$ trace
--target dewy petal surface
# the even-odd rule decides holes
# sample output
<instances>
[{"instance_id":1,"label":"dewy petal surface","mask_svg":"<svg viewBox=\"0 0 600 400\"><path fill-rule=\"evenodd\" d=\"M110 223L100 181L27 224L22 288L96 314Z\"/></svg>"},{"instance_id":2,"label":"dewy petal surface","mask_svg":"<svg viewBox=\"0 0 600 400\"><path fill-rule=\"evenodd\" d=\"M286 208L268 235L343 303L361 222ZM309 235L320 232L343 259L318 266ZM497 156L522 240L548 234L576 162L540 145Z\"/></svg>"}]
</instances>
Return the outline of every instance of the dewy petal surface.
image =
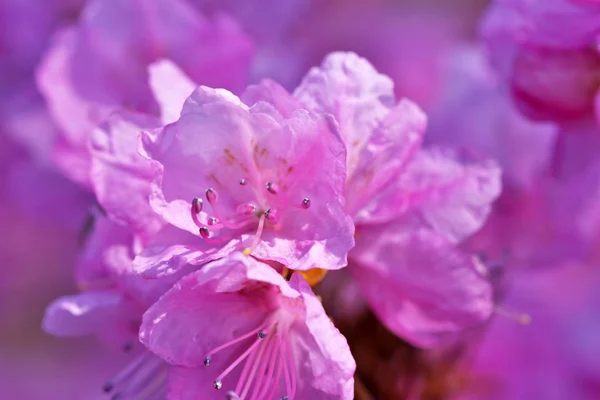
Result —
<instances>
[{"instance_id":1,"label":"dewy petal surface","mask_svg":"<svg viewBox=\"0 0 600 400\"><path fill-rule=\"evenodd\" d=\"M344 267L347 251L353 246L352 223L344 208L345 149L332 118L301 110L295 110L289 118L285 118L267 103L260 102L248 108L234 95L224 90L199 87L185 103L180 120L165 127L155 141L144 139L146 153L154 160L158 173L151 201L153 208L169 222L196 235L200 226L190 216L191 200L202 196L210 189L219 195L212 200L206 198L204 207L198 214L198 219L215 238L224 237L223 242L236 242L247 248L255 236L260 239L252 249L252 254L260 258L281 262L292 268L310 268L315 266L330 269ZM262 218L269 209L278 215L264 222L264 231L256 232ZM240 205L251 209L250 213L241 214ZM217 223L209 224L210 217L216 217Z\"/></svg>"},{"instance_id":2,"label":"dewy petal surface","mask_svg":"<svg viewBox=\"0 0 600 400\"><path fill-rule=\"evenodd\" d=\"M477 271L474 257L462 251L446 238L422 225L421 221L400 219L396 222L363 228L358 231L357 247L352 252L349 270L354 276L374 311L388 329L418 346L430 347L434 345L447 334L477 325L489 317L492 311L492 289L487 279Z\"/></svg>"}]
</instances>

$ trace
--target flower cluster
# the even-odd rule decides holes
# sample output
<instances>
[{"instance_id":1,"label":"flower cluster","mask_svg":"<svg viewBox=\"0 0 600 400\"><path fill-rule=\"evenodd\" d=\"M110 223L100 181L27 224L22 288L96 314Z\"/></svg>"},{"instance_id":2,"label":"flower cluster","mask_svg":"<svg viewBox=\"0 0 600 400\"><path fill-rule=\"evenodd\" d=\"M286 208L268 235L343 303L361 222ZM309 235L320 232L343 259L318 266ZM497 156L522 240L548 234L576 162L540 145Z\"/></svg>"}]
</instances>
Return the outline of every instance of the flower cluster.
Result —
<instances>
[{"instance_id":1,"label":"flower cluster","mask_svg":"<svg viewBox=\"0 0 600 400\"><path fill-rule=\"evenodd\" d=\"M58 164L95 195L99 207L78 264L77 281L82 293L57 299L47 310L43 328L56 335L98 334L108 342L137 353L131 364L106 384L105 390L124 398L163 396L178 398L278 399L353 398L355 363L347 341L327 315L313 288L327 275L346 267L371 308L390 331L418 346L433 346L446 336L487 320L493 309L491 284L477 267L477 257L460 249L459 244L482 226L500 189L500 171L494 161L470 158L451 148L421 147L428 119L422 110L407 98L396 101L392 81L354 53L331 53L319 67L312 68L292 94L270 79L240 90L244 66L252 47L231 20L192 18L184 2L166 6L158 0L140 11L114 2L92 2L84 9L80 22L58 34L38 69L37 79L59 129ZM112 13L119 14L124 36L111 42ZM201 31L197 52L178 52L197 36ZM168 35L142 33L160 26Z\"/></svg>"},{"instance_id":2,"label":"flower cluster","mask_svg":"<svg viewBox=\"0 0 600 400\"><path fill-rule=\"evenodd\" d=\"M572 381L600 382L593 372L600 343L585 330L600 327L590 310L598 283L596 243L600 240L600 141L598 137L600 73L600 5L594 0L493 0L481 19L479 44L455 45L462 30L431 15L423 17L376 2L352 2L334 19L336 6L313 1L229 0L52 0L43 14L29 1L0 7L1 29L24 41L28 35L15 33L21 19L35 17L31 44L0 38L0 52L11 62L1 68L0 87L7 95L0 98L0 204L14 202L42 228L59 226L77 239L73 288L47 305L41 326L49 334L64 337L95 336L126 360L95 388L114 399L183 399L275 400L424 398L511 399L554 397L525 374L519 348L527 344L538 369L548 368L537 382L569 372ZM584 398L596 390L556 388L557 399ZM499 391L485 379L490 374L504 383ZM398 35L394 52L381 44ZM546 345L561 350L556 359L548 357ZM521 335L533 316L539 325ZM487 334L479 351L472 345ZM570 346L559 340L565 330ZM417 31L417 43L405 38ZM568 300L556 301L560 289Z\"/></svg>"}]
</instances>

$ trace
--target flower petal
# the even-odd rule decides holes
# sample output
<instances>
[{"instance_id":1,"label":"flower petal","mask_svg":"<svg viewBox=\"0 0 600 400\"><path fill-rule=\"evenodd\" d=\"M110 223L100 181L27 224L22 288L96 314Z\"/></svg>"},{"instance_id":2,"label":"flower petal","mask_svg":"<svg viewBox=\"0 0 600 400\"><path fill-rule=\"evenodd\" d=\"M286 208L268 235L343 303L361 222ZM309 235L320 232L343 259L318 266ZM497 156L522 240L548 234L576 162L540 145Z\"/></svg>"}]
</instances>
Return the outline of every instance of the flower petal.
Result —
<instances>
[{"instance_id":1,"label":"flower petal","mask_svg":"<svg viewBox=\"0 0 600 400\"><path fill-rule=\"evenodd\" d=\"M349 269L362 289L372 308L389 330L416 345L428 347L434 345L446 334L477 325L489 317L493 310L492 288L488 281L477 271L474 257L464 253L444 237L412 221L401 220L379 226L365 227L358 232L357 246L353 251Z\"/></svg>"}]
</instances>

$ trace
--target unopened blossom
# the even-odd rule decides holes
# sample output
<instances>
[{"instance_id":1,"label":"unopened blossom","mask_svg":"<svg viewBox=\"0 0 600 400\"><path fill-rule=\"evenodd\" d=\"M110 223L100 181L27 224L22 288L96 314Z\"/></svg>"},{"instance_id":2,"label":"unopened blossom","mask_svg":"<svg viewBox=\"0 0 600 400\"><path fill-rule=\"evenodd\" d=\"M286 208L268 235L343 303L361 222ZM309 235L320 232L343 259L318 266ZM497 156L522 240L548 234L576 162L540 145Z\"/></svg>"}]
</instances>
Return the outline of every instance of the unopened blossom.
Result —
<instances>
[{"instance_id":1,"label":"unopened blossom","mask_svg":"<svg viewBox=\"0 0 600 400\"><path fill-rule=\"evenodd\" d=\"M240 90L244 87L253 46L233 20L221 14L210 20L197 13L186 1L154 0L141 2L96 0L88 2L76 24L57 32L37 72L38 85L61 132L56 144L56 161L72 179L89 187L89 160L87 146L92 129L113 112L124 108L158 116L159 107L150 90L147 68L151 63L164 58L172 59L194 82Z\"/></svg>"},{"instance_id":2,"label":"unopened blossom","mask_svg":"<svg viewBox=\"0 0 600 400\"><path fill-rule=\"evenodd\" d=\"M331 114L335 117L347 148L346 208L356 224L356 248L349 253L349 270L356 278L375 312L385 325L396 334L418 345L431 346L441 335L478 323L488 317L492 311L491 289L486 279L477 272L474 258L458 249L456 245L482 226L500 189L498 166L492 161L474 162L452 150L420 148L426 125L426 116L417 105L405 98L396 104L391 80L378 72L365 60L352 53L333 53L326 58L321 67L311 69L292 96L273 82L266 81L249 89L242 97L249 105L264 99L276 105L281 112L289 115L296 108L305 107L319 113ZM438 282L418 278L412 268L424 276L435 275L441 278ZM430 296L422 296L423 291L432 291ZM386 288L384 296L379 288Z\"/></svg>"},{"instance_id":3,"label":"unopened blossom","mask_svg":"<svg viewBox=\"0 0 600 400\"><path fill-rule=\"evenodd\" d=\"M345 339L326 315L320 302L300 275L294 273L289 282L270 266L240 253L236 253L207 265L179 281L145 313L140 332L140 340L150 349L174 366L169 373L168 399L195 399L200 395L206 399L352 399L355 364Z\"/></svg>"},{"instance_id":4,"label":"unopened blossom","mask_svg":"<svg viewBox=\"0 0 600 400\"><path fill-rule=\"evenodd\" d=\"M344 208L345 149L334 121L329 117L302 110L295 111L289 115L280 113L272 104L262 101L249 108L227 90L199 87L185 103L179 119L166 127L154 138L147 134L142 137L145 153L152 161L155 169L154 186L151 197L151 205L167 222L196 237L196 246L187 253L198 264L238 251L266 260L280 262L292 269L320 267L326 269L336 269L345 266L347 252L353 245L353 225ZM173 268L163 252L166 242L158 246L154 259L151 246L141 255L148 256L137 268L147 277L159 274L164 267ZM172 238L170 245L180 245L178 238Z\"/></svg>"},{"instance_id":5,"label":"unopened blossom","mask_svg":"<svg viewBox=\"0 0 600 400\"><path fill-rule=\"evenodd\" d=\"M528 116L535 119L558 121L562 123L588 117L593 114L595 94L600 86L600 57L597 46L597 39L600 32L600 4L593 1L550 0L504 0L492 2L482 21L481 34L487 45L492 62L506 81L518 106Z\"/></svg>"}]
</instances>

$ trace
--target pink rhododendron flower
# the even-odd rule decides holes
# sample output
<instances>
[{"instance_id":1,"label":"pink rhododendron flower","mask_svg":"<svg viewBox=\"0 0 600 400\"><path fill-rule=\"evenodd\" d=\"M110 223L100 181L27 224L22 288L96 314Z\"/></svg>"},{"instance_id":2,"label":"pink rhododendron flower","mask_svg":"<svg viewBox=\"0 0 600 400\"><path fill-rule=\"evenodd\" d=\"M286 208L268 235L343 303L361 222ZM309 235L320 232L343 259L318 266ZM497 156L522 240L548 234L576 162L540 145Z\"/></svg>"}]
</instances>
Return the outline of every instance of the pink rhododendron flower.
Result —
<instances>
[{"instance_id":1,"label":"pink rhododendron flower","mask_svg":"<svg viewBox=\"0 0 600 400\"><path fill-rule=\"evenodd\" d=\"M345 149L334 122L328 117L302 110L295 111L289 115L281 113L266 101L248 107L229 91L199 87L187 101L178 121L165 127L155 139L146 134L143 139L145 150L154 163L156 171L155 187L151 199L152 206L166 221L183 230L197 235L196 255L191 255L197 264L221 257L236 250L264 259L284 263L290 268L315 268L336 269L345 266L347 252L353 245L353 226L344 209ZM156 265L163 265L156 261L150 271L140 268L147 276L157 273Z\"/></svg>"},{"instance_id":2,"label":"pink rhododendron flower","mask_svg":"<svg viewBox=\"0 0 600 400\"><path fill-rule=\"evenodd\" d=\"M224 390L227 399L353 399L353 378L355 364L346 341L326 315L320 302L300 275L294 273L289 283L270 266L236 252L223 259L209 264L182 279L145 313L140 333L140 340L157 354L176 366L170 371L168 399L194 399L200 394L207 399L222 399Z\"/></svg>"},{"instance_id":3,"label":"pink rhododendron flower","mask_svg":"<svg viewBox=\"0 0 600 400\"><path fill-rule=\"evenodd\" d=\"M491 312L491 289L486 279L475 270L474 260L453 246L480 228L489 213L491 203L499 193L499 170L494 162L470 163L453 152L436 149L421 150L420 146L427 118L415 104L404 98L396 105L391 79L380 74L365 60L352 53L333 53L324 60L322 67L312 69L292 97L272 82L265 82L244 95L245 102L267 99L278 106L281 112L289 114L295 107L306 107L316 112L332 114L337 120L348 151L347 163L346 198L347 209L355 220L357 249L350 252L350 271L355 275L376 313L386 326L397 334L420 345L433 345L435 333L448 332L483 321ZM422 297L421 281L412 277L405 269L418 265L424 275L445 273L447 285L432 284L431 289L439 296L438 300ZM390 251L393 246L401 247L405 253ZM381 296L380 287L388 287L385 297Z\"/></svg>"},{"instance_id":4,"label":"pink rhododendron flower","mask_svg":"<svg viewBox=\"0 0 600 400\"><path fill-rule=\"evenodd\" d=\"M600 55L597 49L597 36L600 32L600 4L595 4L568 0L534 1L512 0L503 0L493 2L482 22L482 35L488 45L492 61L507 80L518 106L529 116L536 119L553 120L563 122L586 117L592 113L594 96L600 86Z\"/></svg>"},{"instance_id":5,"label":"pink rhododendron flower","mask_svg":"<svg viewBox=\"0 0 600 400\"><path fill-rule=\"evenodd\" d=\"M57 160L69 176L81 183L89 185L89 159L86 146L92 129L114 111L124 108L157 115L159 110L148 83L147 66L157 60L164 58L172 59L196 82L238 90L244 87L252 48L251 44L231 19L221 15L209 21L196 12L184 1L172 1L154 0L141 3L101 0L88 3L78 24L64 29L57 34L38 71L38 85L48 101L50 110L62 133L58 146Z\"/></svg>"}]
</instances>

